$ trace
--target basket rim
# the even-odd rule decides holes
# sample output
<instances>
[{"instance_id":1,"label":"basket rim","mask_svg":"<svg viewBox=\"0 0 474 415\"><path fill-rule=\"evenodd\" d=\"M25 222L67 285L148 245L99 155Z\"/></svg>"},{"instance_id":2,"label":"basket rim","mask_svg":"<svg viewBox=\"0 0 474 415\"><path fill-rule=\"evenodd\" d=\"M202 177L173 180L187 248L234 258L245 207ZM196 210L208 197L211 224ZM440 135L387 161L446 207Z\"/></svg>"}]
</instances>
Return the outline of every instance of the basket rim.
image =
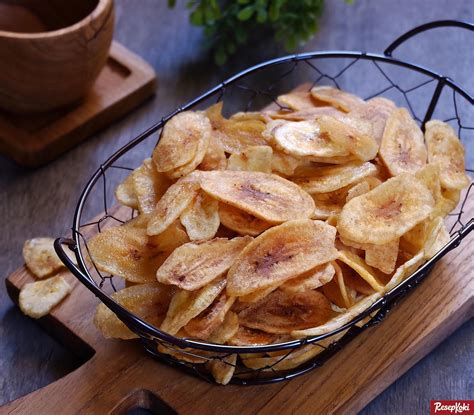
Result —
<instances>
[{"instance_id":1,"label":"basket rim","mask_svg":"<svg viewBox=\"0 0 474 415\"><path fill-rule=\"evenodd\" d=\"M119 304L101 289L96 284L88 270L81 247L81 215L88 196L96 183L103 174L117 159L164 126L167 121L178 113L191 108L248 75L270 67L288 63L315 59L336 58L349 58L382 62L398 66L424 74L438 81L438 86L448 86L466 99L470 104L474 104L474 98L452 79L417 64L385 55L355 51L321 51L287 55L279 58L266 61L248 68L234 75L166 115L158 122L131 140L110 156L95 172L88 181L80 194L73 217L71 248L75 254L78 267L70 261L66 264L70 271L133 331L143 338L151 340L158 339L182 348L190 347L196 349L221 353L254 353L290 349L313 343L334 335L351 327L369 315L385 306L388 302L407 290L411 289L416 281L427 274L434 263L460 243L465 234L474 228L473 219L466 226L466 232L459 231L452 236L450 241L432 258L424 264L406 279L384 294L370 306L350 321L336 329L323 334L274 344L257 346L234 346L217 344L183 338L179 338L162 331L138 317ZM65 241L57 239L58 245Z\"/></svg>"}]
</instances>

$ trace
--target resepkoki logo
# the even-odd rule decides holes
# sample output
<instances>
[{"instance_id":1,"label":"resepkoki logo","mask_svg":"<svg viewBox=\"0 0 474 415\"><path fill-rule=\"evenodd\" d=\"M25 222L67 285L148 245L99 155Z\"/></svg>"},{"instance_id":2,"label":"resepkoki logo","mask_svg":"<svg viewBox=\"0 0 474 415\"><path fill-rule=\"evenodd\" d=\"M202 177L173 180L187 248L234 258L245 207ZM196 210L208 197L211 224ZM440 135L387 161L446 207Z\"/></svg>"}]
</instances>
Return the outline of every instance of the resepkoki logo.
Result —
<instances>
[{"instance_id":1,"label":"resepkoki logo","mask_svg":"<svg viewBox=\"0 0 474 415\"><path fill-rule=\"evenodd\" d=\"M430 415L462 414L465 415L474 415L474 400L431 400L430 405Z\"/></svg>"}]
</instances>

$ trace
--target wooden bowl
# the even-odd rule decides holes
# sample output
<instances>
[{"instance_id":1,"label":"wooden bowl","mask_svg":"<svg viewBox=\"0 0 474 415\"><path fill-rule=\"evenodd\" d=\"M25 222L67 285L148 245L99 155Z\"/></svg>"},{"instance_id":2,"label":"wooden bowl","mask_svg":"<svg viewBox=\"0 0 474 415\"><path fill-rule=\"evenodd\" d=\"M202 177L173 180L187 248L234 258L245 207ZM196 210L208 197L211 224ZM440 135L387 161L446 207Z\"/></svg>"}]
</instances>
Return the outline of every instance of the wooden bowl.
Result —
<instances>
[{"instance_id":1,"label":"wooden bowl","mask_svg":"<svg viewBox=\"0 0 474 415\"><path fill-rule=\"evenodd\" d=\"M113 35L114 17L113 0L0 0L0 107L7 111L17 113L30 113L47 111L68 105L79 101L92 85L106 62Z\"/></svg>"}]
</instances>

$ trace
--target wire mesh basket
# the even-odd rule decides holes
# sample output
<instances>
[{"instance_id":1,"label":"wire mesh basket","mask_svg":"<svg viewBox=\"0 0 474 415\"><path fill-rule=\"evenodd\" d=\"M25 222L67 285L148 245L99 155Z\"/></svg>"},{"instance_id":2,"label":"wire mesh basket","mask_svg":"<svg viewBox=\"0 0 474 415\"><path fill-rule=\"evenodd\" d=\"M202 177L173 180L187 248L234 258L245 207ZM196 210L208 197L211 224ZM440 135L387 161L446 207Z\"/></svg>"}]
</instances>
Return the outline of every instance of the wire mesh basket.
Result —
<instances>
[{"instance_id":1,"label":"wire mesh basket","mask_svg":"<svg viewBox=\"0 0 474 415\"><path fill-rule=\"evenodd\" d=\"M474 30L474 24L454 21L439 21L417 27L396 40L381 54L342 51L316 52L291 55L257 65L235 75L169 114L108 158L95 172L83 190L78 202L73 221L71 239L58 238L55 243L57 253L73 274L125 323L127 327L139 336L146 350L159 359L208 380L212 380L204 363L217 360L237 366L231 383L246 385L284 381L303 374L321 365L368 327L381 322L394 305L424 279L435 264L448 252L458 246L474 226L474 218L465 218L464 207L469 197L472 185L466 191L456 213L451 214L450 241L435 256L397 286L389 291L350 321L330 332L311 337L262 346L241 346L221 345L169 335L136 316L113 300L110 295L119 285L113 275L103 275L88 258L87 241L95 234L108 226L122 223L136 215L132 208L112 208L113 190L138 163L151 154L161 130L168 120L181 111L203 109L222 99L225 104L224 111L230 114L239 111L258 110L272 103L279 105L275 97L309 80L312 86L319 84L329 84L356 94L366 99L378 96L390 98L399 106L408 107L413 117L423 129L425 123L434 117L454 125L462 142L466 145L469 135L473 133L472 105L474 98L452 79L421 66L392 57L392 52L405 41L418 33L438 27L451 26ZM269 364L255 369L248 368L239 363L229 363L227 357L233 354L257 354L271 352L278 357ZM287 369L283 363L309 344L321 351L311 359L293 369ZM63 248L66 244L75 254L77 265L72 262ZM98 205L104 212L97 216ZM94 215L97 219L87 222ZM160 352L167 349L171 354Z\"/></svg>"}]
</instances>

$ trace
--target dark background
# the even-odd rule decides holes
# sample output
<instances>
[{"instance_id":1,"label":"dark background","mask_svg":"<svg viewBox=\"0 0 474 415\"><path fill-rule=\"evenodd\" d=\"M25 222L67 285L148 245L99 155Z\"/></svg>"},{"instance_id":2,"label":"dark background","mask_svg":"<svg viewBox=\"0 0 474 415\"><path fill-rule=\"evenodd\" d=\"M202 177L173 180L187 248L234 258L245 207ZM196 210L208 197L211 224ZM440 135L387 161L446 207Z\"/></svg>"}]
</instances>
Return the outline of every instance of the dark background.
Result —
<instances>
[{"instance_id":1,"label":"dark background","mask_svg":"<svg viewBox=\"0 0 474 415\"><path fill-rule=\"evenodd\" d=\"M156 97L129 115L48 166L34 170L22 169L0 155L0 260L3 276L7 275L22 263L21 249L25 239L37 236L55 236L63 234L71 225L73 211L80 191L91 174L106 157L168 112L239 70L264 60L286 54L281 48L267 42L242 51L221 68L215 67L209 55L202 47L201 29L189 26L187 13L182 6L184 0L179 1L176 10L167 10L165 0L117 0L116 39L146 59L158 73L158 87ZM455 19L474 20L473 0L356 0L352 6L340 0L326 0L326 9L321 19L319 33L300 51L321 50L356 50L380 52L397 36L417 25L436 19ZM474 325L472 321L465 324L364 409L362 414L428 414L429 399L472 399L474 372ZM13 306L2 283L0 289L0 404L16 398L51 382L72 370L78 363L74 357L42 331L36 323L23 315ZM473 33L448 29L441 29L414 39L397 51L397 55L433 68L454 78L472 94L474 90L473 69L474 65ZM132 157L136 163L146 155L136 152ZM473 159L473 152L468 149L469 159Z\"/></svg>"}]
</instances>

